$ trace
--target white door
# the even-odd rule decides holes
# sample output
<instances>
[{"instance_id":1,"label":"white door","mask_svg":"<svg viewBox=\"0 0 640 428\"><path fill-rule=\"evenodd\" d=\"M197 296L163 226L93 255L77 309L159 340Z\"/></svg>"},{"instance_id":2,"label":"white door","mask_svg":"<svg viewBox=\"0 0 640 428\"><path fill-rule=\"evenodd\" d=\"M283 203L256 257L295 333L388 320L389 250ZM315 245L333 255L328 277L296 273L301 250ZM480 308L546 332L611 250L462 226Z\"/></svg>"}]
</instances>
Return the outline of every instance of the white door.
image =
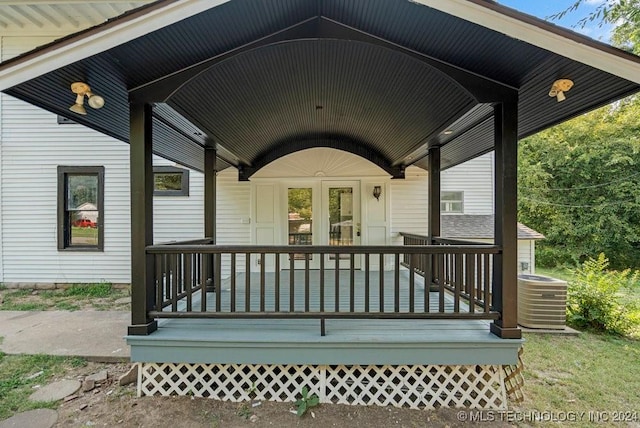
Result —
<instances>
[{"instance_id":1,"label":"white door","mask_svg":"<svg viewBox=\"0 0 640 428\"><path fill-rule=\"evenodd\" d=\"M340 246L360 245L361 228L360 211L360 202L359 181L322 181L322 210L321 237L323 245ZM351 268L351 258L349 254L341 254L339 261L339 269ZM332 269L336 267L336 254L330 254L325 257L325 267ZM354 261L354 267L359 268L360 256L355 256Z\"/></svg>"},{"instance_id":2,"label":"white door","mask_svg":"<svg viewBox=\"0 0 640 428\"><path fill-rule=\"evenodd\" d=\"M361 232L359 182L355 181L324 181L299 185L286 185L287 217L287 245L327 245L342 246L359 244ZM294 265L295 269L304 268L305 259L303 254L294 254ZM341 255L338 267L345 269L350 267L350 255ZM326 255L325 260L325 267L333 269L336 264L336 255ZM315 255L310 259L310 268L317 270L320 266L319 256ZM282 267L287 270L290 266L290 257L286 257L282 262ZM359 260L357 256L355 267L359 267Z\"/></svg>"}]
</instances>

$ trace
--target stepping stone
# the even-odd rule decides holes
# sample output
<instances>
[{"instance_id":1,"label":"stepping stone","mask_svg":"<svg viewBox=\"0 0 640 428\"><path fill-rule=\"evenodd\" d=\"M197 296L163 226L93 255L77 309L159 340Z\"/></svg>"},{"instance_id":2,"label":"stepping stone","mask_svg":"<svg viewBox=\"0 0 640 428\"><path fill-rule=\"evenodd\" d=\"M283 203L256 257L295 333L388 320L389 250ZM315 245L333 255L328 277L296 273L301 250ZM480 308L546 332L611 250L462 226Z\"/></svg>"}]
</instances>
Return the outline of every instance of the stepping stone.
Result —
<instances>
[{"instance_id":1,"label":"stepping stone","mask_svg":"<svg viewBox=\"0 0 640 428\"><path fill-rule=\"evenodd\" d=\"M42 402L57 401L62 399L77 392L81 386L80 382L76 380L62 380L64 381L55 382L45 386L34 392L29 398L32 401Z\"/></svg>"},{"instance_id":2,"label":"stepping stone","mask_svg":"<svg viewBox=\"0 0 640 428\"><path fill-rule=\"evenodd\" d=\"M127 373L121 375L118 381L119 386L124 386L133 383L137 382L138 376L138 365L134 364Z\"/></svg>"},{"instance_id":3,"label":"stepping stone","mask_svg":"<svg viewBox=\"0 0 640 428\"><path fill-rule=\"evenodd\" d=\"M85 378L88 380L92 380L97 383L105 382L108 378L108 374L106 370L102 370L94 374L90 375Z\"/></svg>"},{"instance_id":4,"label":"stepping stone","mask_svg":"<svg viewBox=\"0 0 640 428\"><path fill-rule=\"evenodd\" d=\"M114 301L114 304L118 305L131 303L131 298L129 297L122 297L124 298L120 298Z\"/></svg>"},{"instance_id":5,"label":"stepping stone","mask_svg":"<svg viewBox=\"0 0 640 428\"><path fill-rule=\"evenodd\" d=\"M33 428L51 428L57 422L58 416L57 411L49 409L37 409L20 413L19 413L11 417L0 422L0 428L22 428L26 427Z\"/></svg>"}]
</instances>

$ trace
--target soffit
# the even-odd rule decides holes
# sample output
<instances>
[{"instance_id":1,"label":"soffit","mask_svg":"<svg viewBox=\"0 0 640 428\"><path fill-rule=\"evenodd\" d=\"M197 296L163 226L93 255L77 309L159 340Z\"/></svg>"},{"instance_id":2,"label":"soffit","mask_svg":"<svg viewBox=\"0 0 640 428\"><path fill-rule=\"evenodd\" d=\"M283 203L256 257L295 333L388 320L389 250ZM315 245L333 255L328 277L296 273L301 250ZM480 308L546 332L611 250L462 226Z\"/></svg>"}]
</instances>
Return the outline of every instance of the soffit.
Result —
<instances>
[{"instance_id":1,"label":"soffit","mask_svg":"<svg viewBox=\"0 0 640 428\"><path fill-rule=\"evenodd\" d=\"M66 108L72 100L68 86L74 80L85 80L108 101L104 109L73 119L127 142L128 138L128 92L221 55L231 56L185 86L185 90L167 101L167 105L192 124L176 129L189 137L184 150L168 139L157 147L171 147L174 154L182 153L181 162L193 167L202 164L202 153L191 150L193 126L204 131L223 151L228 150L227 162L239 166L250 166L268 151L299 138L344 138L384 157L387 164L404 166L424 157L429 145L443 145L444 166L455 165L493 148L493 131L486 128L490 118L479 114L474 124L444 138L433 133L441 129L444 116L452 125L490 103L469 102L458 90L451 101L439 91L427 91L428 81L439 73L415 62L416 57L425 57L517 89L519 96L519 134L520 138L639 90L637 84L477 24L407 0L285 0L274 2L258 0L233 0L18 85L6 92L59 114L70 115ZM314 18L320 17L385 43L353 43L324 36L257 48L235 56L230 54L250 43ZM562 77L572 78L576 84L562 104L547 96L552 81ZM581 37L559 28L556 33L573 40ZM535 22L532 18L510 11L509 15ZM547 31L548 25L540 22L540 31ZM321 119L314 107L322 106Z\"/></svg>"}]
</instances>

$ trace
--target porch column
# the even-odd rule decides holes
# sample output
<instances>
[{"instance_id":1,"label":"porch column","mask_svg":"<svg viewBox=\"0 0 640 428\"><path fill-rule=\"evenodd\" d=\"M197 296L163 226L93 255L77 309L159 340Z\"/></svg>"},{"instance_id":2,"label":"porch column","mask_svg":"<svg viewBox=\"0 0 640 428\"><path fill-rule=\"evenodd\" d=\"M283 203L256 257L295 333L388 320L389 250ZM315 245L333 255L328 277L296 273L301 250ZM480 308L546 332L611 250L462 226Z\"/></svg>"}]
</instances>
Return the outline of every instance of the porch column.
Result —
<instances>
[{"instance_id":1,"label":"porch column","mask_svg":"<svg viewBox=\"0 0 640 428\"><path fill-rule=\"evenodd\" d=\"M441 207L440 203L441 197L441 151L440 146L429 148L429 158L428 191L428 245L434 245L433 238L441 236ZM427 268L431 272L430 291L439 291L437 274L433 268L437 265L437 255L432 255L429 259Z\"/></svg>"},{"instance_id":2,"label":"porch column","mask_svg":"<svg viewBox=\"0 0 640 428\"><path fill-rule=\"evenodd\" d=\"M211 146L205 147L204 166L204 236L212 238L212 244L216 245L216 173L216 148ZM213 260L213 255L207 256L207 281L206 292L212 292L216 291L216 285L214 281L213 269L214 265Z\"/></svg>"},{"instance_id":3,"label":"porch column","mask_svg":"<svg viewBox=\"0 0 640 428\"><path fill-rule=\"evenodd\" d=\"M153 195L154 183L152 157L152 105L133 102L130 106L130 181L131 203L131 298L132 324L128 329L129 335L148 335L157 329L157 322L148 316L149 311L154 308L155 294L153 255L146 255L146 246L153 244Z\"/></svg>"},{"instance_id":4,"label":"porch column","mask_svg":"<svg viewBox=\"0 0 640 428\"><path fill-rule=\"evenodd\" d=\"M495 158L495 242L502 250L500 254L495 255L493 266L493 279L492 296L494 309L501 313L501 318L493 322L490 327L492 333L502 338L509 339L521 339L521 331L518 327L517 320L517 141L517 123L518 113L517 94L508 100L494 105Z\"/></svg>"}]
</instances>

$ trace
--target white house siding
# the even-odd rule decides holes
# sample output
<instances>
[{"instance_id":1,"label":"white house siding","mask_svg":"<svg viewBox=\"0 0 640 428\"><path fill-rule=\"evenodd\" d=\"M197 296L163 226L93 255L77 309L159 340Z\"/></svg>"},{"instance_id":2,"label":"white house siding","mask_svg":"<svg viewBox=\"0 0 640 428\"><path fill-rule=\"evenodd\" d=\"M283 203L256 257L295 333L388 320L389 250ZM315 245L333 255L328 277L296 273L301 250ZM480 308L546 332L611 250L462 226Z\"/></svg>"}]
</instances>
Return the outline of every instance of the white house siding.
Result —
<instances>
[{"instance_id":1,"label":"white house siding","mask_svg":"<svg viewBox=\"0 0 640 428\"><path fill-rule=\"evenodd\" d=\"M428 177L425 171L415 167L411 167L406 170L406 176L405 180L390 180L391 194L391 224L392 244L402 244L403 238L398 234L402 232L426 235L428 231Z\"/></svg>"},{"instance_id":2,"label":"white house siding","mask_svg":"<svg viewBox=\"0 0 640 428\"><path fill-rule=\"evenodd\" d=\"M202 238L204 231L204 175L198 171L189 170L189 196L154 196L154 242L159 243L182 240ZM158 156L153 156L154 166L176 166L180 168L185 168Z\"/></svg>"},{"instance_id":3,"label":"white house siding","mask_svg":"<svg viewBox=\"0 0 640 428\"><path fill-rule=\"evenodd\" d=\"M130 283L130 216L129 145L78 125L72 124L58 125L56 116L3 94L0 102L0 280L10 285L17 283L63 283L108 281L114 283ZM57 169L58 165L73 166L105 166L104 252L57 251ZM203 237L203 175L190 170L190 197L154 197L154 238L156 242ZM58 36L36 37L1 37L2 59L5 60L48 42ZM174 163L154 156L154 165L170 165ZM74 99L70 93L69 104Z\"/></svg>"},{"instance_id":4,"label":"white house siding","mask_svg":"<svg viewBox=\"0 0 640 428\"><path fill-rule=\"evenodd\" d=\"M493 177L493 153L489 153L446 170L441 173L441 191L464 191L463 209L465 214L473 214L480 215L493 213L494 188Z\"/></svg>"},{"instance_id":5,"label":"white house siding","mask_svg":"<svg viewBox=\"0 0 640 428\"><path fill-rule=\"evenodd\" d=\"M251 195L251 186L249 182L244 182L238 181L238 171L234 168L229 168L217 174L217 243L222 244L251 244L251 209L250 205Z\"/></svg>"}]
</instances>

